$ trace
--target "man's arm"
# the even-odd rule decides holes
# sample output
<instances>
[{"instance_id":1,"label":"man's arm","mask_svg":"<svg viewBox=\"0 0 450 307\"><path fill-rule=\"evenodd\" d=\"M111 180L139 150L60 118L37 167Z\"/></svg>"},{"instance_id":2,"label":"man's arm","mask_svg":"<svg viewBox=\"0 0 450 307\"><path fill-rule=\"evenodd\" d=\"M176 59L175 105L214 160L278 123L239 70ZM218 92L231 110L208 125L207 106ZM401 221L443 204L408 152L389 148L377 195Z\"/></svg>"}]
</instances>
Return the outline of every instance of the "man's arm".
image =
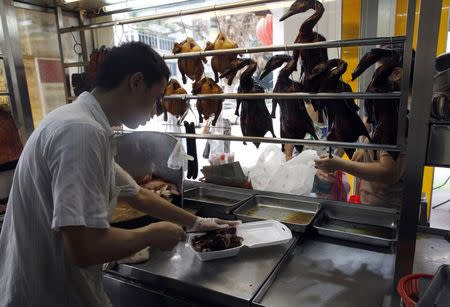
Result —
<instances>
[{"instance_id":1,"label":"man's arm","mask_svg":"<svg viewBox=\"0 0 450 307\"><path fill-rule=\"evenodd\" d=\"M133 196L122 198L128 203L135 209L158 219L167 221L175 223L182 226L193 227L196 221L197 217L194 215L174 205L153 192L144 188L140 188L138 194Z\"/></svg>"},{"instance_id":2,"label":"man's arm","mask_svg":"<svg viewBox=\"0 0 450 307\"><path fill-rule=\"evenodd\" d=\"M154 246L164 250L168 250L172 248L181 241L185 240L186 235L182 228L174 224L166 222L160 222L136 229L129 230L111 227L106 229L92 228L81 226L70 226L60 227L66 252L68 253L75 265L82 267L99 264L124 258L148 246Z\"/></svg>"}]
</instances>

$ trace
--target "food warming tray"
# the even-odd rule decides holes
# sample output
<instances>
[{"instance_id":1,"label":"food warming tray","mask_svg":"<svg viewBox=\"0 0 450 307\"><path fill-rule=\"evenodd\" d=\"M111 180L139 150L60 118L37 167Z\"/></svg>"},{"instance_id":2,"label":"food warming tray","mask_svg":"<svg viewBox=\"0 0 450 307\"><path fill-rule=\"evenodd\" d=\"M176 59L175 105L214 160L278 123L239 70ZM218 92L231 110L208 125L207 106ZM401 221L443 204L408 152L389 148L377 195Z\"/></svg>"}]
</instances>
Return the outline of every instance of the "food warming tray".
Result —
<instances>
[{"instance_id":1,"label":"food warming tray","mask_svg":"<svg viewBox=\"0 0 450 307\"><path fill-rule=\"evenodd\" d=\"M429 286L419 301L418 305L419 307L432 306L440 307L449 306L450 300L450 265L441 265L431 282Z\"/></svg>"},{"instance_id":2,"label":"food warming tray","mask_svg":"<svg viewBox=\"0 0 450 307\"><path fill-rule=\"evenodd\" d=\"M316 228L319 234L330 237L377 246L386 247L392 246L396 241L397 230L396 229L396 215L394 214L363 209L350 206L341 205L339 206L326 206L320 213L314 223L314 228Z\"/></svg>"},{"instance_id":3,"label":"food warming tray","mask_svg":"<svg viewBox=\"0 0 450 307\"><path fill-rule=\"evenodd\" d=\"M240 249L245 246L249 248L258 248L282 244L286 243L292 239L292 233L286 226L279 222L271 220L273 221L260 221L240 224L236 228L236 235L242 237L243 239L242 245L237 247L219 251L205 252L198 252L193 248L192 243L195 237L202 235L202 234L189 235L189 246L199 260L204 261L235 256L239 254Z\"/></svg>"},{"instance_id":4,"label":"food warming tray","mask_svg":"<svg viewBox=\"0 0 450 307\"><path fill-rule=\"evenodd\" d=\"M252 194L243 193L224 190L212 188L198 187L184 192L184 203L189 207L198 209L206 205L210 205L231 210L238 205L252 197Z\"/></svg>"},{"instance_id":5,"label":"food warming tray","mask_svg":"<svg viewBox=\"0 0 450 307\"><path fill-rule=\"evenodd\" d=\"M281 222L288 226L292 231L299 232L304 232L309 224L310 225L315 216L320 211L320 204L311 202L280 198L269 196L257 195L250 199L233 212L237 217L245 221L254 220L276 220Z\"/></svg>"}]
</instances>

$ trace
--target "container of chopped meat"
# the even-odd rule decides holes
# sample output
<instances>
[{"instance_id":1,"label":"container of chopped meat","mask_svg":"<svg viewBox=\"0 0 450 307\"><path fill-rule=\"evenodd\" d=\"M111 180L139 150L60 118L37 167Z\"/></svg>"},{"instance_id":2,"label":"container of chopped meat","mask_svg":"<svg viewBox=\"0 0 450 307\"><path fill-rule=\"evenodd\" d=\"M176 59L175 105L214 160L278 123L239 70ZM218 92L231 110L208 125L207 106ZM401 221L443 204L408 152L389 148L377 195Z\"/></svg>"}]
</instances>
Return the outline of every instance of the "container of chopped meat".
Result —
<instances>
[{"instance_id":1,"label":"container of chopped meat","mask_svg":"<svg viewBox=\"0 0 450 307\"><path fill-rule=\"evenodd\" d=\"M200 261L206 261L210 260L237 256L242 248L258 248L286 243L292 239L292 232L284 225L278 221L270 220L265 221L261 221L246 223L233 227L215 230L200 234L192 234L189 238L189 245L191 249Z\"/></svg>"}]
</instances>

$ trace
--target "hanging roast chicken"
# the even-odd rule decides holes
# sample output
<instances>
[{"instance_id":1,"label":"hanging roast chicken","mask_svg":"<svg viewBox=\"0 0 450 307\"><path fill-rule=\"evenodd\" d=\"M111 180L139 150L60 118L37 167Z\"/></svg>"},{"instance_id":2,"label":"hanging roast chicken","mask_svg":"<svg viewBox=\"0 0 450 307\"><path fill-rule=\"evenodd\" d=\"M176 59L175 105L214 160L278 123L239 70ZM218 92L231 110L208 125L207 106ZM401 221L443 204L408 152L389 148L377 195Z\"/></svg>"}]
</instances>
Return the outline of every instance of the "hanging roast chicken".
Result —
<instances>
[{"instance_id":1,"label":"hanging roast chicken","mask_svg":"<svg viewBox=\"0 0 450 307\"><path fill-rule=\"evenodd\" d=\"M245 136L264 137L267 132L271 132L272 136L275 137L273 126L272 119L265 103L265 99L244 99L236 99L237 104L235 114L239 117L239 107L242 105L240 117L240 122L242 133ZM223 73L219 78L229 78L237 73L242 68L247 67L240 77L240 84L238 88L238 93L264 93L264 88L254 80L253 75L257 68L256 62L248 58L244 59L236 58L231 64L230 68ZM255 146L259 148L260 143L254 142Z\"/></svg>"},{"instance_id":2,"label":"hanging roast chicken","mask_svg":"<svg viewBox=\"0 0 450 307\"><path fill-rule=\"evenodd\" d=\"M232 61L236 59L237 55L220 55L218 56L213 56L211 60L211 64L215 77L215 82L219 82L219 75L225 72L230 66ZM217 50L230 49L234 49L238 47L237 43L229 39L221 31L213 43L208 41L206 44L205 50ZM231 80L234 78L234 75L230 76Z\"/></svg>"},{"instance_id":3,"label":"hanging roast chicken","mask_svg":"<svg viewBox=\"0 0 450 307\"><path fill-rule=\"evenodd\" d=\"M178 65L180 72L182 76L183 84L187 84L186 76L195 82L200 81L203 76L204 70L203 63L207 63L206 57L202 56L201 57L187 58L182 58L178 59ZM197 52L202 51L201 47L197 44L193 38L187 37L183 42L174 44L173 53L175 54L180 53Z\"/></svg>"},{"instance_id":4,"label":"hanging roast chicken","mask_svg":"<svg viewBox=\"0 0 450 307\"><path fill-rule=\"evenodd\" d=\"M294 42L297 43L310 43L324 41L326 40L324 36L312 30L324 13L324 7L322 3L316 0L297 0L291 5L289 9L280 19L280 22L294 15L305 12L311 9L316 11L315 13L302 23L298 34ZM314 49L309 49L295 50L293 53L294 59L297 64L299 57L301 58L302 79L308 78L311 72L315 66L328 60L327 49L325 48L318 48Z\"/></svg>"},{"instance_id":5,"label":"hanging roast chicken","mask_svg":"<svg viewBox=\"0 0 450 307\"><path fill-rule=\"evenodd\" d=\"M352 81L358 77L368 68L380 60L381 64L374 72L372 79L367 88L366 92L379 92L377 93L396 91L400 90L398 81L396 82L390 78L395 69L402 67L402 62L400 54L394 50L382 48L374 48L363 56L354 72L352 74ZM398 121L399 99L389 99L379 100L365 99L365 107L368 117L368 123L372 124L372 142L379 144L386 144L395 145L397 138ZM390 152L390 154L395 160L399 152Z\"/></svg>"},{"instance_id":6,"label":"hanging roast chicken","mask_svg":"<svg viewBox=\"0 0 450 307\"><path fill-rule=\"evenodd\" d=\"M215 126L222 109L223 99L198 99L196 105L199 115L199 122L202 123L204 118L206 121L210 116L214 115L214 119L211 124ZM205 77L199 81L195 82L193 85L192 93L195 95L202 94L219 94L224 93L222 89L213 79L208 77Z\"/></svg>"},{"instance_id":7,"label":"hanging roast chicken","mask_svg":"<svg viewBox=\"0 0 450 307\"><path fill-rule=\"evenodd\" d=\"M183 99L164 99L163 97L161 104L164 115L164 120L167 121L167 111L173 115L178 118L184 115L188 108L188 102ZM166 87L164 92L164 96L176 95L180 95L187 94L186 90L181 86L177 80L171 79L168 83Z\"/></svg>"},{"instance_id":8,"label":"hanging roast chicken","mask_svg":"<svg viewBox=\"0 0 450 307\"><path fill-rule=\"evenodd\" d=\"M308 132L314 139L318 139L315 131L313 122L307 112L303 99L272 99L272 111L271 115L274 119L277 103L280 107L280 134L282 138L286 138L303 139ZM275 85L273 91L275 93L287 93L304 92L303 84L292 80L290 76L295 69L296 61L289 55L284 54L280 55L276 55L269 59L260 77L260 80L264 78L272 71L280 67L285 63L287 63L280 71ZM289 160L292 156L292 152L285 152L284 143L282 149L286 156L286 160ZM304 149L302 145L295 145L296 149L300 152Z\"/></svg>"},{"instance_id":9,"label":"hanging roast chicken","mask_svg":"<svg viewBox=\"0 0 450 307\"><path fill-rule=\"evenodd\" d=\"M318 103L325 112L328 122L328 131L327 140L331 141L346 142L357 142L358 138L363 135L370 139L369 135L365 126L358 114L359 109L353 99L346 99L342 101L328 100L319 100ZM346 92L352 92L351 86L342 81L341 77L345 72L347 68L347 63L340 59L333 59L325 63L321 63L314 68L307 82L309 87L315 92L335 93ZM343 148L348 157L351 158L355 150L350 148Z\"/></svg>"}]
</instances>

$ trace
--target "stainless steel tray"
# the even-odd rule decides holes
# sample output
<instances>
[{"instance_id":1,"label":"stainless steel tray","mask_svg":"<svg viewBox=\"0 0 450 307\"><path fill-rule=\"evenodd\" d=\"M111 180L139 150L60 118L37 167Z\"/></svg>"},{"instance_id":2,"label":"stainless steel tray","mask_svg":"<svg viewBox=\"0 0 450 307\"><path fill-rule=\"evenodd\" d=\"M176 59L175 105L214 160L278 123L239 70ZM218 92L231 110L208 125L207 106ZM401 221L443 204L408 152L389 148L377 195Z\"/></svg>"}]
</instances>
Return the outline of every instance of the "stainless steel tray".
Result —
<instances>
[{"instance_id":1,"label":"stainless steel tray","mask_svg":"<svg viewBox=\"0 0 450 307\"><path fill-rule=\"evenodd\" d=\"M288 226L292 231L299 232L304 232L311 223L315 216L319 211L321 205L317 203L288 199L279 198L268 196L256 195L233 212L237 217L245 221L262 220L276 220L281 222Z\"/></svg>"},{"instance_id":2,"label":"stainless steel tray","mask_svg":"<svg viewBox=\"0 0 450 307\"><path fill-rule=\"evenodd\" d=\"M244 202L252 197L252 194L248 194L237 192L231 192L229 191L211 188L198 187L184 192L184 205L188 207L195 208L199 208L208 205L216 206L221 207L225 207L229 209L233 209Z\"/></svg>"},{"instance_id":3,"label":"stainless steel tray","mask_svg":"<svg viewBox=\"0 0 450 307\"><path fill-rule=\"evenodd\" d=\"M439 307L449 306L450 302L450 265L442 265L438 270L424 294L422 298L419 300L418 307L434 306Z\"/></svg>"},{"instance_id":4,"label":"stainless steel tray","mask_svg":"<svg viewBox=\"0 0 450 307\"><path fill-rule=\"evenodd\" d=\"M397 222L395 214L383 213L355 207L356 206L325 206L314 222L314 226L317 230L319 234L330 237L377 246L387 247L391 246L396 242L397 232L396 226Z\"/></svg>"}]
</instances>

